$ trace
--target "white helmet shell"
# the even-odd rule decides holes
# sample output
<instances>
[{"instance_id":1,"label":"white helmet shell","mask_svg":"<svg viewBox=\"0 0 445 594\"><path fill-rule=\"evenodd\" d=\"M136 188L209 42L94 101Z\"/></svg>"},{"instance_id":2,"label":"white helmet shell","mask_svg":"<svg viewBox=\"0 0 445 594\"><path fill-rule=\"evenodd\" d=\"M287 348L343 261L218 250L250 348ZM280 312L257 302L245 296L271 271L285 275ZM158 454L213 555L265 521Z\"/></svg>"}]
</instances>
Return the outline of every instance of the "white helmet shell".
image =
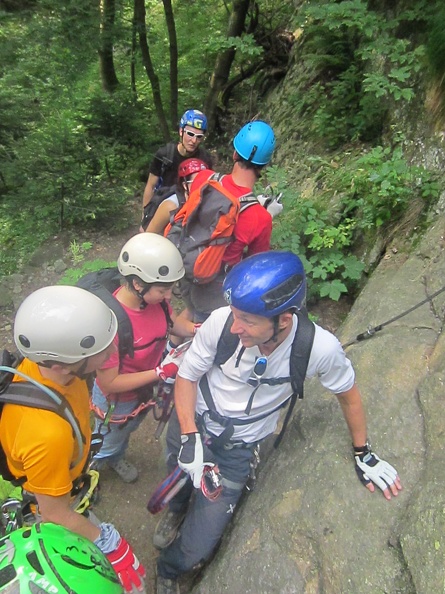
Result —
<instances>
[{"instance_id":1,"label":"white helmet shell","mask_svg":"<svg viewBox=\"0 0 445 594\"><path fill-rule=\"evenodd\" d=\"M110 345L116 335L118 327L116 316L101 299L84 289L70 286L48 286L35 291L24 300L17 312L14 325L14 339L17 347L24 356L37 363L48 361L71 364L99 353Z\"/></svg>"},{"instance_id":2,"label":"white helmet shell","mask_svg":"<svg viewBox=\"0 0 445 594\"><path fill-rule=\"evenodd\" d=\"M168 239L160 235L153 233L141 233L129 239L122 249L117 262L119 271L124 276L135 275L141 279L144 283L172 283L182 278L185 272L181 256L175 245Z\"/></svg>"}]
</instances>

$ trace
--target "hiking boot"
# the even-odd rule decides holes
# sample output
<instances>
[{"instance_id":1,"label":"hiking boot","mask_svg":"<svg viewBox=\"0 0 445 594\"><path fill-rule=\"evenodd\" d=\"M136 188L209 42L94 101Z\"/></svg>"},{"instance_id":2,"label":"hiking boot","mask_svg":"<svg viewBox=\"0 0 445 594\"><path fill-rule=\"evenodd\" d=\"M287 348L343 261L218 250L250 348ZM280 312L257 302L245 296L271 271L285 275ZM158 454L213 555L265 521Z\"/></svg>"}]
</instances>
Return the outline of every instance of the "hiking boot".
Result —
<instances>
[{"instance_id":1,"label":"hiking boot","mask_svg":"<svg viewBox=\"0 0 445 594\"><path fill-rule=\"evenodd\" d=\"M177 580L175 579L164 578L158 575L156 582L156 594L180 594L179 584Z\"/></svg>"},{"instance_id":2,"label":"hiking boot","mask_svg":"<svg viewBox=\"0 0 445 594\"><path fill-rule=\"evenodd\" d=\"M115 462L108 462L108 466L116 472L124 483L132 483L136 481L138 477L138 471L135 466L123 458L122 458Z\"/></svg>"},{"instance_id":3,"label":"hiking boot","mask_svg":"<svg viewBox=\"0 0 445 594\"><path fill-rule=\"evenodd\" d=\"M186 511L176 512L172 512L168 508L166 512L157 524L153 538L153 545L158 549L163 549L169 546L175 539L180 526L182 523L186 514Z\"/></svg>"}]
</instances>

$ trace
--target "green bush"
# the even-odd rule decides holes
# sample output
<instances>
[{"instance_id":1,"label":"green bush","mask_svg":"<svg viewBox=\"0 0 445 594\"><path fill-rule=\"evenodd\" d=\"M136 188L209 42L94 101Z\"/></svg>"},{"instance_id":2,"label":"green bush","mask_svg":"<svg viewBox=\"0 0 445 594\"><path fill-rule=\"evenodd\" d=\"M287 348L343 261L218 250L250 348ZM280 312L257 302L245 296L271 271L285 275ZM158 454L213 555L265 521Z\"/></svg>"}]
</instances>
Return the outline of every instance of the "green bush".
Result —
<instances>
[{"instance_id":1,"label":"green bush","mask_svg":"<svg viewBox=\"0 0 445 594\"><path fill-rule=\"evenodd\" d=\"M327 297L337 301L342 294L354 291L365 267L358 258L350 254L355 222L348 218L338 225L332 224L332 215L311 200L303 199L291 189L285 180L286 172L281 168L269 167L266 172L267 181L272 187L275 193L282 192L283 212L275 222L273 227L272 242L274 249L289 250L299 255L303 262L308 279L308 299Z\"/></svg>"}]
</instances>

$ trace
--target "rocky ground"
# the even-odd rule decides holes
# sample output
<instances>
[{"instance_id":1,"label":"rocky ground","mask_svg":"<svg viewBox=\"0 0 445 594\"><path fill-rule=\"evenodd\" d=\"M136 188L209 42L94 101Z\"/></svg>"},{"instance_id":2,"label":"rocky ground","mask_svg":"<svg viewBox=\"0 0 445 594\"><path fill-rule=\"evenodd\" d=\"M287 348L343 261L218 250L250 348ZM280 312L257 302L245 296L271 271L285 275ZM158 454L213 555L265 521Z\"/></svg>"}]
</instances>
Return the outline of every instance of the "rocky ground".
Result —
<instances>
[{"instance_id":1,"label":"rocky ground","mask_svg":"<svg viewBox=\"0 0 445 594\"><path fill-rule=\"evenodd\" d=\"M106 470L101 473L100 499L94 510L100 518L114 523L132 544L141 562L145 565L147 572L147 593L154 591L154 572L157 553L151 543L152 537L158 518L149 514L146 508L147 502L158 482L165 477L165 470L162 439L157 442L154 437L156 424L150 413L132 438L127 458L138 467L140 474L138 481L130 485L123 484L112 470ZM35 253L26 268L19 274L3 279L2 287L13 299L8 304L8 297L3 296L3 306L0 298L0 337L3 348L14 349L12 331L14 314L21 301L30 293L40 287L57 283L64 273L64 267L73 268L71 241L81 242L89 240L93 246L83 254L86 261L100 259L115 261L124 242L137 231L137 209L135 209L135 222L123 231L116 233L94 233L84 237L63 235L54 237ZM336 328L349 309L349 303L345 302L338 304L327 302L310 309L319 317L319 323L332 329ZM188 583L183 583L183 592L188 591Z\"/></svg>"}]
</instances>

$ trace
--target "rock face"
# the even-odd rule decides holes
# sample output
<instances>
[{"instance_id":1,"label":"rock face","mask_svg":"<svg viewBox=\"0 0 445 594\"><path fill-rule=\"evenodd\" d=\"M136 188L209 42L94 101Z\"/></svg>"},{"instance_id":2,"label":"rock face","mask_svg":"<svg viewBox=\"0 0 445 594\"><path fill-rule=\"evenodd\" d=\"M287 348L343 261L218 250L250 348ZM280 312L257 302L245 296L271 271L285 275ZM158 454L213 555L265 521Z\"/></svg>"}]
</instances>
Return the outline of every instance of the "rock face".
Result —
<instances>
[{"instance_id":1,"label":"rock face","mask_svg":"<svg viewBox=\"0 0 445 594\"><path fill-rule=\"evenodd\" d=\"M298 409L279 449L273 450L262 467L255 491L244 500L216 556L193 589L194 594L230 592L234 594L432 594L445 592L445 468L443 463L445 444L445 338L443 334L445 295L445 291L430 302L389 324L371 338L348 347L346 352L353 362L367 411L369 438L375 451L397 468L405 489L397 497L387 502L378 490L372 494L361 485L355 474L349 435L336 398L323 390L316 379L307 382L304 401ZM398 253L381 262L353 307L348 318L337 334L343 343L372 327L390 320L423 300L445 284L444 234L445 219L442 215L430 228L414 253L407 257Z\"/></svg>"}]
</instances>

